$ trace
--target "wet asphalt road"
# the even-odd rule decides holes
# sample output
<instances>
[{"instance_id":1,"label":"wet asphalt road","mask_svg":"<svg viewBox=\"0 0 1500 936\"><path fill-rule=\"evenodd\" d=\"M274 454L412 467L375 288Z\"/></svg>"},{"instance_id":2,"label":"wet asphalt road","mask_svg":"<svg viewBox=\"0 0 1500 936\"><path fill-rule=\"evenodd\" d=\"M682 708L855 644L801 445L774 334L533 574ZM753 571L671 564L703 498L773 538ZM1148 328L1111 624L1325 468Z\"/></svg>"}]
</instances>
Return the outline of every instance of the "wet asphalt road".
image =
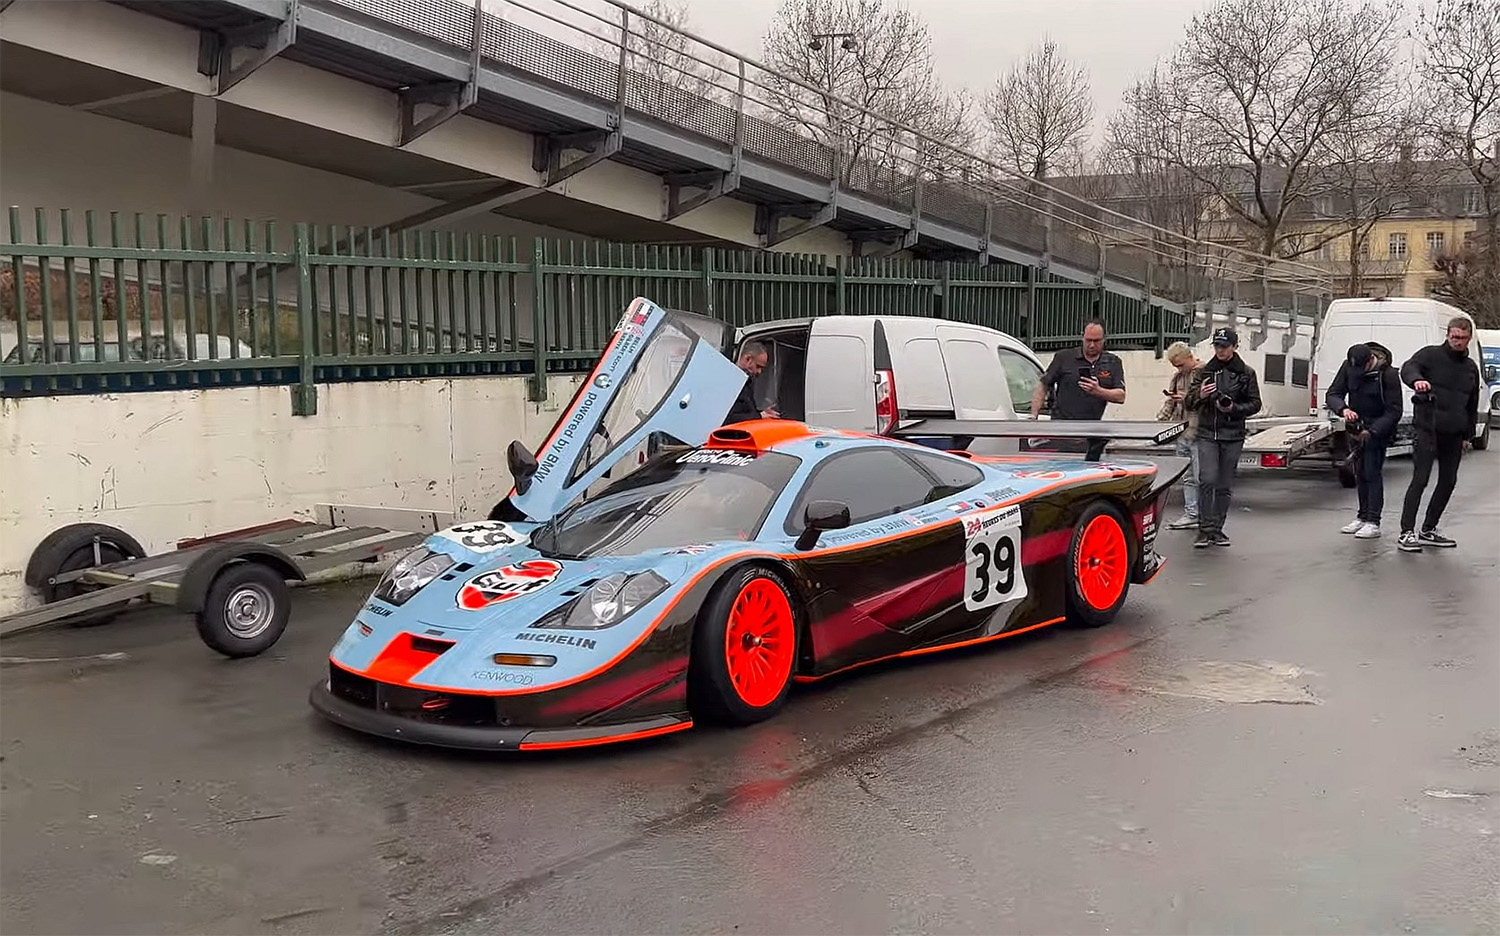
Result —
<instances>
[{"instance_id":1,"label":"wet asphalt road","mask_svg":"<svg viewBox=\"0 0 1500 936\"><path fill-rule=\"evenodd\" d=\"M986 647L881 667L796 694L780 718L744 731L699 730L629 748L509 760L375 742L317 721L304 698L368 585L301 591L292 628L269 656L227 662L200 644L185 618L144 613L100 629L41 633L5 641L0 679L0 931L19 933L657 933L1116 932L1171 933L1500 932L1500 452L1470 453L1445 527L1462 548L1412 556L1396 552L1393 531L1371 544L1338 535L1354 497L1324 478L1243 478L1229 527L1233 548L1192 551L1187 532L1162 533L1170 565L1153 586L1135 589L1116 623L1094 632L1052 629ZM1388 469L1389 525L1410 470L1407 458Z\"/></svg>"}]
</instances>

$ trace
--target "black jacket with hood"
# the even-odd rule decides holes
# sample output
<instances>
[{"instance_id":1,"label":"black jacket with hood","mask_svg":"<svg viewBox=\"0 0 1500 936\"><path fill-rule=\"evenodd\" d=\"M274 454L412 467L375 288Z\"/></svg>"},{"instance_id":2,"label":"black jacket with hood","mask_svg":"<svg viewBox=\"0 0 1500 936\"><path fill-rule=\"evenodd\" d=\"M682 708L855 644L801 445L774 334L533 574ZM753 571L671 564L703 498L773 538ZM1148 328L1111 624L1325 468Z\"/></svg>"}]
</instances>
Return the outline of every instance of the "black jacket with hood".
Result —
<instances>
[{"instance_id":1,"label":"black jacket with hood","mask_svg":"<svg viewBox=\"0 0 1500 936\"><path fill-rule=\"evenodd\" d=\"M1246 420L1260 411L1262 404L1256 371L1236 353L1226 362L1213 357L1193 372L1184 401L1185 408L1199 413L1196 436L1200 440L1229 441L1243 440L1246 436ZM1200 389L1206 380L1212 380L1217 391L1206 398L1200 397ZM1232 402L1226 410L1217 403L1221 392L1228 395Z\"/></svg>"},{"instance_id":2,"label":"black jacket with hood","mask_svg":"<svg viewBox=\"0 0 1500 936\"><path fill-rule=\"evenodd\" d=\"M1445 343L1421 348L1401 367L1400 378L1409 387L1421 379L1431 384L1430 400L1413 400L1413 427L1443 435L1470 435L1473 431L1478 410L1479 392L1482 382L1479 369L1467 352L1455 352Z\"/></svg>"},{"instance_id":3,"label":"black jacket with hood","mask_svg":"<svg viewBox=\"0 0 1500 936\"><path fill-rule=\"evenodd\" d=\"M1326 395L1325 403L1329 411L1339 415L1346 408L1356 412L1369 429L1372 438L1388 445L1403 413L1403 392L1399 374L1391 364L1391 351L1378 343L1370 342L1351 346ZM1373 354L1380 362L1374 370L1366 371L1366 365Z\"/></svg>"}]
</instances>

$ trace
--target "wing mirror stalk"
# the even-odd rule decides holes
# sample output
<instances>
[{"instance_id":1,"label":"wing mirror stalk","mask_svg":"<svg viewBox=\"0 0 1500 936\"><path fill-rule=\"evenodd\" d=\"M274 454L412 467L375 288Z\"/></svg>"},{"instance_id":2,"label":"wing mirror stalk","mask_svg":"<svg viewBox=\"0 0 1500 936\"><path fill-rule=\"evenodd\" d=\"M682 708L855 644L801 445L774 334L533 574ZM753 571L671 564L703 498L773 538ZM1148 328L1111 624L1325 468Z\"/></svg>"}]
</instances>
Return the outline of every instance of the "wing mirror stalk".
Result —
<instances>
[{"instance_id":1,"label":"wing mirror stalk","mask_svg":"<svg viewBox=\"0 0 1500 936\"><path fill-rule=\"evenodd\" d=\"M847 505L839 502L831 501L815 501L808 504L804 511L804 530L795 543L795 548L801 551L810 550L815 546L823 532L845 528L850 525L850 513Z\"/></svg>"}]
</instances>

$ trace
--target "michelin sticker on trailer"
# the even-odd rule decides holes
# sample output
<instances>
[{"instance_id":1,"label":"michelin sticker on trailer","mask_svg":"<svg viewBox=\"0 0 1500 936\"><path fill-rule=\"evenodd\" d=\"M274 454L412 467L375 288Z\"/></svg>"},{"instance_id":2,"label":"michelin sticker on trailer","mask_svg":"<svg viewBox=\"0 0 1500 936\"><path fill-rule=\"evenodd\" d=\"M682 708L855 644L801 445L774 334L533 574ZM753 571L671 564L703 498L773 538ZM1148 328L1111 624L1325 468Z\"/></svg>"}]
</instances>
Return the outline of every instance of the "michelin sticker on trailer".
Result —
<instances>
[{"instance_id":1,"label":"michelin sticker on trailer","mask_svg":"<svg viewBox=\"0 0 1500 936\"><path fill-rule=\"evenodd\" d=\"M481 554L504 549L522 542L525 538L506 523L494 521L480 521L457 525L438 532L437 536L455 542L469 550Z\"/></svg>"},{"instance_id":2,"label":"michelin sticker on trailer","mask_svg":"<svg viewBox=\"0 0 1500 936\"><path fill-rule=\"evenodd\" d=\"M978 610L1025 598L1028 593L1021 556L1021 513L1019 505L984 510L964 517L965 549L965 571L964 599L967 610Z\"/></svg>"}]
</instances>

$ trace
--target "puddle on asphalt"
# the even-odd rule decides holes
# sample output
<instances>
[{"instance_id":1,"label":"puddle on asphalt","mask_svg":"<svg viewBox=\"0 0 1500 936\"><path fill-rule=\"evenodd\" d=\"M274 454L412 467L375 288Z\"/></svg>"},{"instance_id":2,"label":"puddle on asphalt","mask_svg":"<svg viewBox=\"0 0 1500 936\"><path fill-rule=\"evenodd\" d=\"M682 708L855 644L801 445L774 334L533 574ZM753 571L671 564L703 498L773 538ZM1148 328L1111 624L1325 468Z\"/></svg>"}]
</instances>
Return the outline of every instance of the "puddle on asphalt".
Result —
<instances>
[{"instance_id":1,"label":"puddle on asphalt","mask_svg":"<svg viewBox=\"0 0 1500 936\"><path fill-rule=\"evenodd\" d=\"M1146 668L1121 681L1118 673L1099 681L1113 688L1162 696L1198 699L1237 704L1323 704L1307 684L1307 677L1317 674L1297 666L1270 662L1200 661L1169 669Z\"/></svg>"}]
</instances>

